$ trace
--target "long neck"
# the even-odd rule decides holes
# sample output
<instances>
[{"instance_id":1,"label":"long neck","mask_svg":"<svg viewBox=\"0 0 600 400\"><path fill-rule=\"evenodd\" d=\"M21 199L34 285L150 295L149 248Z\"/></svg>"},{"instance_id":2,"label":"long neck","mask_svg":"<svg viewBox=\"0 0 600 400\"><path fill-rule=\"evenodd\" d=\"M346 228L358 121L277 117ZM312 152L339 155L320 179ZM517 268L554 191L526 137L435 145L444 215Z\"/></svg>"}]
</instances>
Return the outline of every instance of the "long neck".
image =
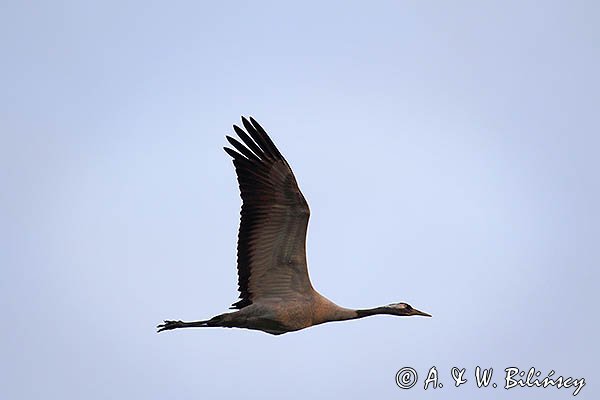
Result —
<instances>
[{"instance_id":1,"label":"long neck","mask_svg":"<svg viewBox=\"0 0 600 400\"><path fill-rule=\"evenodd\" d=\"M345 308L336 306L336 307L328 317L327 320L330 321L340 321L358 319L374 315L385 314L392 314L387 307L379 307L368 309L360 309L358 310Z\"/></svg>"},{"instance_id":2,"label":"long neck","mask_svg":"<svg viewBox=\"0 0 600 400\"><path fill-rule=\"evenodd\" d=\"M355 311L357 315L356 318L362 318L375 315L386 314L393 314L388 307L382 306L378 307L377 307L369 309L360 309Z\"/></svg>"},{"instance_id":3,"label":"long neck","mask_svg":"<svg viewBox=\"0 0 600 400\"><path fill-rule=\"evenodd\" d=\"M331 321L342 321L362 318L373 315L384 314L390 314L389 309L383 306L370 309L366 309L358 310L341 307L326 298L315 291L316 302L315 306L313 324L318 324Z\"/></svg>"}]
</instances>

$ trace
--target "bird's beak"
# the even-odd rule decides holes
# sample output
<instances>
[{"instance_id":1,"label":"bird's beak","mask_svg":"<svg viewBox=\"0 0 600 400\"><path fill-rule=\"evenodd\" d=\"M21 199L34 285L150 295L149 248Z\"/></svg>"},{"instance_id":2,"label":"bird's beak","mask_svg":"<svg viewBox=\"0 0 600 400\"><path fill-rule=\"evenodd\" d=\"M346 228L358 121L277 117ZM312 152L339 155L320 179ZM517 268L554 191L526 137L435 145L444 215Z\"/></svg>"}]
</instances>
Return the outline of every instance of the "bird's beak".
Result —
<instances>
[{"instance_id":1,"label":"bird's beak","mask_svg":"<svg viewBox=\"0 0 600 400\"><path fill-rule=\"evenodd\" d=\"M413 315L417 315L429 317L431 317L433 316L425 312L414 309L413 311Z\"/></svg>"}]
</instances>

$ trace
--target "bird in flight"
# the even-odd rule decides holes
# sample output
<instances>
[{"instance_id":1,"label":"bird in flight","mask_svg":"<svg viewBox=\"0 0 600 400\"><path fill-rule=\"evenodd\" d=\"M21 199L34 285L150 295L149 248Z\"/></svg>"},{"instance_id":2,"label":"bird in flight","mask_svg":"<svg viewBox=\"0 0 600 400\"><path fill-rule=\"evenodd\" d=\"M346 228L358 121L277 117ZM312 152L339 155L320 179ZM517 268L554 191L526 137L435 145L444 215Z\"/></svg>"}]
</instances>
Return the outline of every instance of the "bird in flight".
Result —
<instances>
[{"instance_id":1,"label":"bird in flight","mask_svg":"<svg viewBox=\"0 0 600 400\"><path fill-rule=\"evenodd\" d=\"M326 322L350 320L381 314L400 316L432 316L403 302L367 309L351 309L340 307L320 294L313 288L308 274L305 244L310 211L307 203L299 188L291 168L264 129L251 117L247 119L242 116L243 129L235 125L233 127L241 142L229 136L225 136L233 148L224 147L225 152L232 157L242 198L241 219L238 236L237 257L239 300L230 307L237 311L221 314L206 320L189 322L166 320L157 327L159 332L181 328L196 327L220 327L253 329L276 335L299 330Z\"/></svg>"}]
</instances>

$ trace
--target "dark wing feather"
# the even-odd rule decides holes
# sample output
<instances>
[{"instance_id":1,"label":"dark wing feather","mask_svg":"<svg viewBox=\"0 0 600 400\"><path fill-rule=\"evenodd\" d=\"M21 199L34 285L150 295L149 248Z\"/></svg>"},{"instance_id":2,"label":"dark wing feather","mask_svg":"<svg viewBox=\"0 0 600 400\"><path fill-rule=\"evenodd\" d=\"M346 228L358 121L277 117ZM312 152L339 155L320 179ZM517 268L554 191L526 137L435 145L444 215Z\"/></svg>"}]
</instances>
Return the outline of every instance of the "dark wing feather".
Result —
<instances>
[{"instance_id":1,"label":"dark wing feather","mask_svg":"<svg viewBox=\"0 0 600 400\"><path fill-rule=\"evenodd\" d=\"M290 167L263 128L251 117L251 122L242 116L242 121L247 133L240 128L234 125L234 129L243 143L230 137L226 138L236 150L223 148L233 159L242 198L241 220L238 238L238 280L240 299L231 307L240 309L261 299L282 300L291 300L296 296L309 294L313 289L308 275L305 248L306 235L309 216L309 207L300 190Z\"/></svg>"}]
</instances>

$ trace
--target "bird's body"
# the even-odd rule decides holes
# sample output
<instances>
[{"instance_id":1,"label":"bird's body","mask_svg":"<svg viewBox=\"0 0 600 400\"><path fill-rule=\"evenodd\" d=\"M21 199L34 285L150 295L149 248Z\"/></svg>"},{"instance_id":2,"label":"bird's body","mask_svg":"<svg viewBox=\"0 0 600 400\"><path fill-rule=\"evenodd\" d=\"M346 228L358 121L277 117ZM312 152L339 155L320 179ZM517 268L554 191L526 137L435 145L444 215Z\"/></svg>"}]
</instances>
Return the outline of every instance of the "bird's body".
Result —
<instances>
[{"instance_id":1,"label":"bird's body","mask_svg":"<svg viewBox=\"0 0 600 400\"><path fill-rule=\"evenodd\" d=\"M314 295L292 301L281 301L274 299L259 301L243 308L238 311L219 315L209 320L189 323L193 327L211 327L209 326L244 328L248 329L259 330L276 335L299 330L333 320L339 321L349 319L357 318L356 311L339 307L329 300L314 291ZM171 321L173 327L179 324L183 327L187 326L185 322Z\"/></svg>"},{"instance_id":2,"label":"bird's body","mask_svg":"<svg viewBox=\"0 0 600 400\"><path fill-rule=\"evenodd\" d=\"M238 240L238 280L240 299L231 306L239 311L218 315L208 320L192 322L168 321L158 326L159 331L188 327L233 327L260 330L274 335L298 330L325 322L349 320L379 314L402 315L430 315L415 309L404 302L365 310L354 310L340 307L317 292L312 286L308 273L305 247L308 222L310 213L308 205L298 186L292 171L288 164L262 127L253 119L242 119L246 132L234 125L234 129L244 144L228 136L227 139L235 149L224 148L233 159L243 200Z\"/></svg>"}]
</instances>

